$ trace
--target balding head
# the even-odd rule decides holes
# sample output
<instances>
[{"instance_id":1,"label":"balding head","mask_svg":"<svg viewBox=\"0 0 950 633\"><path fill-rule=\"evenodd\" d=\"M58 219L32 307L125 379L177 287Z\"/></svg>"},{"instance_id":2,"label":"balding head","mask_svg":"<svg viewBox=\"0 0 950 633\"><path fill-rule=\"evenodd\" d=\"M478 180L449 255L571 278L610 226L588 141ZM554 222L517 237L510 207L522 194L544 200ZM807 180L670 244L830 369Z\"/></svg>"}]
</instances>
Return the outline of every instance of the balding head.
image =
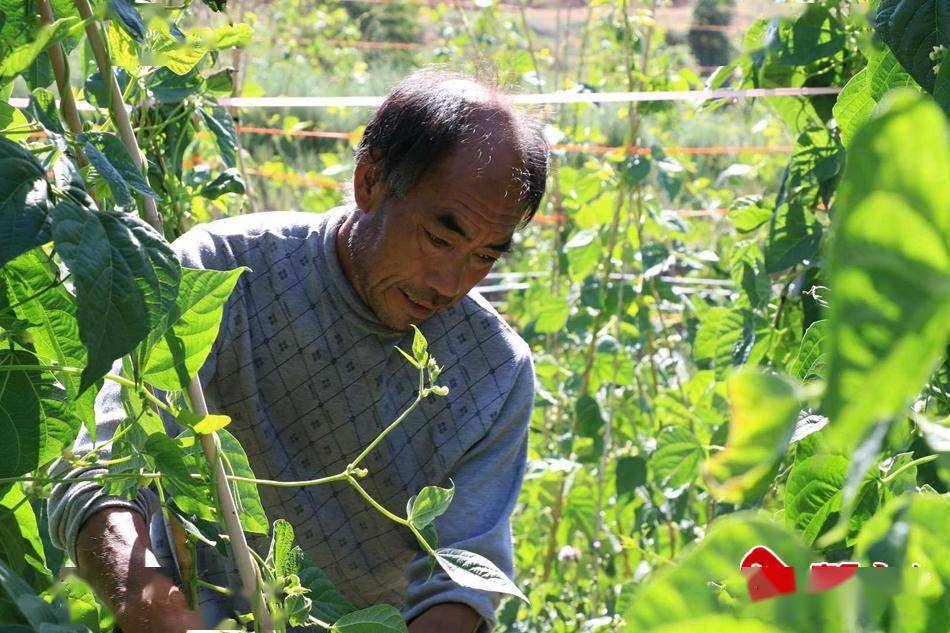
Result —
<instances>
[{"instance_id":1,"label":"balding head","mask_svg":"<svg viewBox=\"0 0 950 633\"><path fill-rule=\"evenodd\" d=\"M463 145L473 145L485 163L478 168L488 168L497 149L510 149L516 158L511 168L510 195L516 199L524 223L530 220L539 207L546 184L548 149L539 124L513 108L507 97L495 89L462 75L424 69L412 74L393 89L368 124L356 151L357 164L372 164L377 179L384 185L390 195L403 196Z\"/></svg>"}]
</instances>

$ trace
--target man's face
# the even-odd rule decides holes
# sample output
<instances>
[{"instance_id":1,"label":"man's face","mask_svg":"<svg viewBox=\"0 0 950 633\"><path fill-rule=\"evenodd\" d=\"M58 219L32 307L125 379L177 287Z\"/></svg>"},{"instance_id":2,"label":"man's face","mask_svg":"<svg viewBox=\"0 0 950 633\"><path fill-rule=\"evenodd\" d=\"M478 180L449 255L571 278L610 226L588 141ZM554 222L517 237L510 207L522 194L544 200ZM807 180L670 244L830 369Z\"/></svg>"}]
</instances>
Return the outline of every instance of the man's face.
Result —
<instances>
[{"instance_id":1,"label":"man's face","mask_svg":"<svg viewBox=\"0 0 950 633\"><path fill-rule=\"evenodd\" d=\"M375 202L358 204L357 218L348 237L353 282L357 292L382 322L394 329L405 330L460 300L490 271L495 261L510 248L513 234L522 217L512 185L512 170L516 154L506 142L494 145L464 146L442 162L416 186L402 198L374 196ZM361 177L357 173L358 202Z\"/></svg>"}]
</instances>

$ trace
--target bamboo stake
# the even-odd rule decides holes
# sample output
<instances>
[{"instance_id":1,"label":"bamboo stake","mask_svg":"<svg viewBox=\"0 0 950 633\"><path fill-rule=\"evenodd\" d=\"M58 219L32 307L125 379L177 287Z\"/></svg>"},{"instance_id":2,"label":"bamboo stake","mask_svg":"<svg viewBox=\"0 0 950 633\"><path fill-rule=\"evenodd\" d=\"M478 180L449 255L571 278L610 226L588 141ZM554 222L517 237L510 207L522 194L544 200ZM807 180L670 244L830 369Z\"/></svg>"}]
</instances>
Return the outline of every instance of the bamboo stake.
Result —
<instances>
[{"instance_id":1,"label":"bamboo stake","mask_svg":"<svg viewBox=\"0 0 950 633\"><path fill-rule=\"evenodd\" d=\"M217 458L220 442L216 433L201 434L201 445L205 456L214 474L215 484L220 508L243 586L242 594L254 608L256 625L260 624L261 630L270 631L274 629L258 582L259 578L240 520L222 461ZM208 411L202 387L196 375L189 384L188 393L193 412L201 416L207 415Z\"/></svg>"},{"instance_id":2,"label":"bamboo stake","mask_svg":"<svg viewBox=\"0 0 950 633\"><path fill-rule=\"evenodd\" d=\"M73 0L80 15L86 22L85 28L88 40L104 82L107 82L109 97L109 109L122 141L129 153L133 162L148 182L148 172L144 164L133 129L126 111L121 90L112 71L111 60L97 20L94 20L92 10L88 0ZM163 233L163 223L154 200L147 196L142 196L144 219L160 233Z\"/></svg>"},{"instance_id":3,"label":"bamboo stake","mask_svg":"<svg viewBox=\"0 0 950 633\"><path fill-rule=\"evenodd\" d=\"M57 42L50 46L47 50L50 59L61 100L61 110L71 132L77 134L82 133L82 126L77 107L69 82L69 69L61 45ZM37 0L37 8L41 17L41 22L45 25L53 24L55 18L48 0ZM88 163L82 152L78 151L78 159L81 165Z\"/></svg>"}]
</instances>

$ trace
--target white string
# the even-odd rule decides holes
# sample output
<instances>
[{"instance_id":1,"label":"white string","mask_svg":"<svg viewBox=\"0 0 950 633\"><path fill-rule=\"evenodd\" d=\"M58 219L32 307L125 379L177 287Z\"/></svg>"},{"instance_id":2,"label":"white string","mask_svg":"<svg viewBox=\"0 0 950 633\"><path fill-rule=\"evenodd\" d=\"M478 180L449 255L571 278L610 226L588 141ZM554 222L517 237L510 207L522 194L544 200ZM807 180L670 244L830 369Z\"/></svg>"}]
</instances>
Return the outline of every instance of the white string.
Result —
<instances>
[{"instance_id":1,"label":"white string","mask_svg":"<svg viewBox=\"0 0 950 633\"><path fill-rule=\"evenodd\" d=\"M815 88L800 87L796 88L743 89L735 90L648 91L634 92L569 92L518 94L509 95L513 103L530 105L586 103L623 103L657 101L692 101L698 103L712 99L747 99L752 98L813 96L838 94L842 89L838 87L821 87ZM305 108L319 108L378 107L385 98L381 96L338 96L316 97L239 97L218 99L219 104L244 109L290 107ZM17 108L27 108L28 98L10 98L10 105ZM77 106L80 111L96 111L96 107L85 101L78 101Z\"/></svg>"}]
</instances>

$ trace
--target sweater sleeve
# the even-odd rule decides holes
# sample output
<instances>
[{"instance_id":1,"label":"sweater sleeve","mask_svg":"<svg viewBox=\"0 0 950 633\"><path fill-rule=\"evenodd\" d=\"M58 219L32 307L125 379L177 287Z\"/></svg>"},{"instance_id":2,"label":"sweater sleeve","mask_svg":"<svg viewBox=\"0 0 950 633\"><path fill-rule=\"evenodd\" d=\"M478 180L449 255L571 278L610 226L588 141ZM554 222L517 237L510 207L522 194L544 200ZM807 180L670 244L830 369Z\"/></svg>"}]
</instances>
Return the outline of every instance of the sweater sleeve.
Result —
<instances>
[{"instance_id":1,"label":"sweater sleeve","mask_svg":"<svg viewBox=\"0 0 950 633\"><path fill-rule=\"evenodd\" d=\"M529 354L516 360L520 364L507 399L487 435L470 448L449 474L455 485L454 498L447 512L435 521L440 546L465 550L480 554L494 563L509 577L513 576L513 549L510 517L521 489L526 463L529 421L534 399L534 372ZM406 571L408 585L404 601L404 616L408 622L436 604L448 602L465 603L482 616L479 633L491 630L496 622L495 611L501 599L501 594L465 588L455 583L437 565L430 578L428 556L423 553L413 558Z\"/></svg>"},{"instance_id":2,"label":"sweater sleeve","mask_svg":"<svg viewBox=\"0 0 950 633\"><path fill-rule=\"evenodd\" d=\"M111 507L127 508L137 512L149 523L152 514L160 510L159 500L154 488L140 488L132 499L107 494L100 484L90 480L107 473L107 468L97 465L74 468L60 458L55 461L49 469L49 477L68 480L53 485L47 503L49 533L52 544L66 552L72 561L76 562L76 540L83 523L92 515L100 510ZM120 385L107 379L95 400L96 445L101 445L112 437L126 416L122 401ZM209 259L214 253L210 235L201 230L194 230L180 238L173 246L183 265L196 268L217 268ZM93 449L93 442L84 426L73 446L73 454L80 457ZM215 345L198 374L202 384L207 385L215 369ZM166 432L173 437L181 430L167 414L162 414ZM122 360L118 359L113 366L112 373L122 375ZM111 445L99 450L101 456L107 459L111 452ZM67 481L79 478L83 481Z\"/></svg>"}]
</instances>

